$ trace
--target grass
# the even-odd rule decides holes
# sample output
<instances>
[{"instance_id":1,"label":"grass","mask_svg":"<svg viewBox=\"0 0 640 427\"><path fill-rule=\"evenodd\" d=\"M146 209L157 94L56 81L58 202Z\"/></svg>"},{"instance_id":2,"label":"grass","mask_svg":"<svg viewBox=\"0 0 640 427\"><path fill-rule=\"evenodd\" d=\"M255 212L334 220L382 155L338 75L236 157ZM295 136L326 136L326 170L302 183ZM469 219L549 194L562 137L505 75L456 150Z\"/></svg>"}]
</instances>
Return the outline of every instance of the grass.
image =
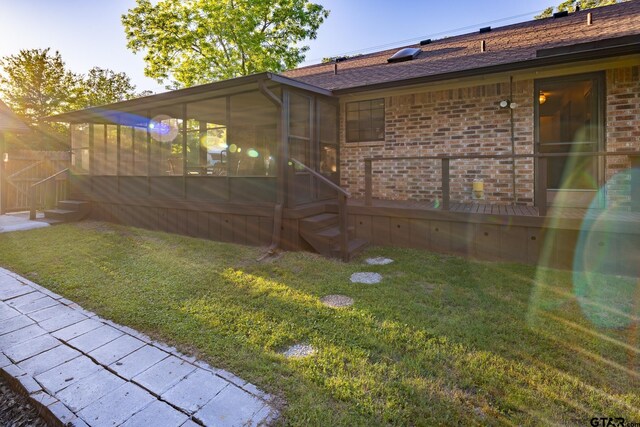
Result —
<instances>
[{"instance_id":1,"label":"grass","mask_svg":"<svg viewBox=\"0 0 640 427\"><path fill-rule=\"evenodd\" d=\"M592 323L594 316L585 316L572 288L571 274L514 264L482 263L415 250L372 248L366 256L388 256L396 261L390 265L364 267L360 259L347 264L306 253L286 253L274 260L256 262L263 250L101 223L86 222L0 235L0 265L13 270L107 318L138 329L250 381L282 400L282 423L290 425L324 425L341 426L467 424L584 424L594 416L626 417L627 421L640 421L638 359L635 330L629 327L603 328ZM279 353L293 343L309 343L318 349L316 356L288 360ZM344 294L356 299L351 309L330 309L318 301L327 294ZM385 278L379 285L350 284L348 276L357 271L379 271Z\"/></svg>"}]
</instances>

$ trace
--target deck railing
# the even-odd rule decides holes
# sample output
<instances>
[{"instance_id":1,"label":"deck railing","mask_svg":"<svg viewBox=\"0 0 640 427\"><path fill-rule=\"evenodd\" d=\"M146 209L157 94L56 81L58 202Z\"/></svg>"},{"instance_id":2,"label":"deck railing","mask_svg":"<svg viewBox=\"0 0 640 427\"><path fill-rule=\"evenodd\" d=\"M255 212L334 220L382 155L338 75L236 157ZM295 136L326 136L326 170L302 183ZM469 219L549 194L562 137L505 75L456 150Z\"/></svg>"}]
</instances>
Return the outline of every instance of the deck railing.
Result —
<instances>
[{"instance_id":1,"label":"deck railing","mask_svg":"<svg viewBox=\"0 0 640 427\"><path fill-rule=\"evenodd\" d=\"M46 208L55 206L58 202L67 198L68 188L68 175L69 169L66 168L30 186L29 191L30 213L30 220L36 219L36 213L38 209Z\"/></svg>"},{"instance_id":2,"label":"deck railing","mask_svg":"<svg viewBox=\"0 0 640 427\"><path fill-rule=\"evenodd\" d=\"M450 155L436 156L411 156L389 157L373 157L364 159L365 187L365 206L372 206L373 178L373 162L382 161L434 160L439 160L441 164L441 183L442 198L441 209L447 211L450 207L450 161L455 160L499 160L503 159L512 160L515 169L515 159L524 159L531 158L537 161L537 168L535 172L535 186L534 203L538 210L539 216L547 216L547 164L549 158L566 157L612 157L627 156L631 158L640 158L640 151L621 151L617 152L593 152L559 153L514 154L478 155L462 155L454 156Z\"/></svg>"},{"instance_id":3,"label":"deck railing","mask_svg":"<svg viewBox=\"0 0 640 427\"><path fill-rule=\"evenodd\" d=\"M351 197L350 193L316 171L308 167L301 162L291 157L290 161L322 182L334 190L338 193L338 212L340 235L339 247L342 260L347 261L349 256L348 251L348 226L347 203L347 198Z\"/></svg>"}]
</instances>

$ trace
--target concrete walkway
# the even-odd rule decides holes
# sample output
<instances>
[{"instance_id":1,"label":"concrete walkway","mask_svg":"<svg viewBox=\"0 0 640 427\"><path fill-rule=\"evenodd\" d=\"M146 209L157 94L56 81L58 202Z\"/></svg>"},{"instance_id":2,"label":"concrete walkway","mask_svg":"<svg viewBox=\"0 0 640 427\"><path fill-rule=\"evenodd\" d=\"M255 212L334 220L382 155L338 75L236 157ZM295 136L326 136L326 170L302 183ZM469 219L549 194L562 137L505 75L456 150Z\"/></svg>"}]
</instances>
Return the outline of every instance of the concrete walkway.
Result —
<instances>
[{"instance_id":1,"label":"concrete walkway","mask_svg":"<svg viewBox=\"0 0 640 427\"><path fill-rule=\"evenodd\" d=\"M50 224L40 221L33 221L29 220L29 212L20 212L18 213L13 213L2 215L0 215L0 233L15 231L29 230L37 228L47 227ZM44 216L41 212L37 217L43 218Z\"/></svg>"},{"instance_id":2,"label":"concrete walkway","mask_svg":"<svg viewBox=\"0 0 640 427\"><path fill-rule=\"evenodd\" d=\"M210 366L131 329L106 320L14 273L0 267L0 373L31 398L48 419L72 426L207 426L236 426L269 424L278 416L270 403L271 397L230 373Z\"/></svg>"}]
</instances>

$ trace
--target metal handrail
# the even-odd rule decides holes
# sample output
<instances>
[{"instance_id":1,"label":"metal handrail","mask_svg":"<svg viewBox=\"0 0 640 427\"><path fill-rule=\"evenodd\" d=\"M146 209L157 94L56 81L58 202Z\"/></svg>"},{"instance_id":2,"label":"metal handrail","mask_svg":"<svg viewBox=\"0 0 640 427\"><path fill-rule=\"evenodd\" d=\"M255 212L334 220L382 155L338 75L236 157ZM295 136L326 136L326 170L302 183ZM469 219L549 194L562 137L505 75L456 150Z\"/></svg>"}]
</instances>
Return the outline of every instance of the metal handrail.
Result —
<instances>
[{"instance_id":1,"label":"metal handrail","mask_svg":"<svg viewBox=\"0 0 640 427\"><path fill-rule=\"evenodd\" d=\"M338 192L338 210L340 237L339 247L342 260L346 262L349 258L348 247L348 223L347 202L347 198L352 196L350 193L316 171L310 168L301 162L293 158L289 158L291 162L297 165L307 172Z\"/></svg>"},{"instance_id":2,"label":"metal handrail","mask_svg":"<svg viewBox=\"0 0 640 427\"><path fill-rule=\"evenodd\" d=\"M372 206L372 162L377 161L422 160L441 160L442 170L441 186L443 199L442 206L442 210L449 210L450 205L449 182L449 168L451 160L475 159L507 159L530 158L537 160L538 167L535 203L538 208L538 212L539 216L545 216L547 211L546 188L547 162L549 158L566 157L615 157L619 156L640 157L640 151L619 151L615 152L603 151L595 152L555 153L508 154L482 155L467 155L411 156L389 157L370 157L364 159L365 167L365 206Z\"/></svg>"},{"instance_id":3,"label":"metal handrail","mask_svg":"<svg viewBox=\"0 0 640 427\"><path fill-rule=\"evenodd\" d=\"M39 186L49 182L57 177L62 174L68 173L70 169L66 168L50 176L41 180L36 183L31 185L29 189L30 209L30 219L35 221L36 217L37 205L36 195L36 191Z\"/></svg>"},{"instance_id":4,"label":"metal handrail","mask_svg":"<svg viewBox=\"0 0 640 427\"><path fill-rule=\"evenodd\" d=\"M289 160L302 168L307 172L311 174L329 186L333 189L341 193L347 197L351 197L351 194L346 190L336 184L332 181L325 177L325 176L310 168L301 162L293 158Z\"/></svg>"}]
</instances>

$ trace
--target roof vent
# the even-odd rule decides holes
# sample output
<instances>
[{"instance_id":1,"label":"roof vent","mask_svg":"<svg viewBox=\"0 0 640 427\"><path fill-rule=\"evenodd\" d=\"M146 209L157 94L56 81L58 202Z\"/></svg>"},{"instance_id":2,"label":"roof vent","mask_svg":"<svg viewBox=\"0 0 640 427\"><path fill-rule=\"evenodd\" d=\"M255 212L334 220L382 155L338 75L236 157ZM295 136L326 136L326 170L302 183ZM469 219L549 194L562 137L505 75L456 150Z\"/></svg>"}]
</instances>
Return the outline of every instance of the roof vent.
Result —
<instances>
[{"instance_id":1,"label":"roof vent","mask_svg":"<svg viewBox=\"0 0 640 427\"><path fill-rule=\"evenodd\" d=\"M394 55L387 59L387 63L393 63L398 62L409 61L414 59L420 54L421 50L417 48L403 48L395 53Z\"/></svg>"},{"instance_id":2,"label":"roof vent","mask_svg":"<svg viewBox=\"0 0 640 427\"><path fill-rule=\"evenodd\" d=\"M423 40L420 42L420 46L422 46L430 44L433 41L430 39L425 39L427 40Z\"/></svg>"},{"instance_id":3,"label":"roof vent","mask_svg":"<svg viewBox=\"0 0 640 427\"><path fill-rule=\"evenodd\" d=\"M563 11L557 12L553 14L553 18L558 18L565 17L569 15L569 12L565 10L566 11Z\"/></svg>"},{"instance_id":4,"label":"roof vent","mask_svg":"<svg viewBox=\"0 0 640 427\"><path fill-rule=\"evenodd\" d=\"M481 34L483 33L487 33L491 31L491 27L489 25L488 27L484 27L479 29L479 33Z\"/></svg>"}]
</instances>

